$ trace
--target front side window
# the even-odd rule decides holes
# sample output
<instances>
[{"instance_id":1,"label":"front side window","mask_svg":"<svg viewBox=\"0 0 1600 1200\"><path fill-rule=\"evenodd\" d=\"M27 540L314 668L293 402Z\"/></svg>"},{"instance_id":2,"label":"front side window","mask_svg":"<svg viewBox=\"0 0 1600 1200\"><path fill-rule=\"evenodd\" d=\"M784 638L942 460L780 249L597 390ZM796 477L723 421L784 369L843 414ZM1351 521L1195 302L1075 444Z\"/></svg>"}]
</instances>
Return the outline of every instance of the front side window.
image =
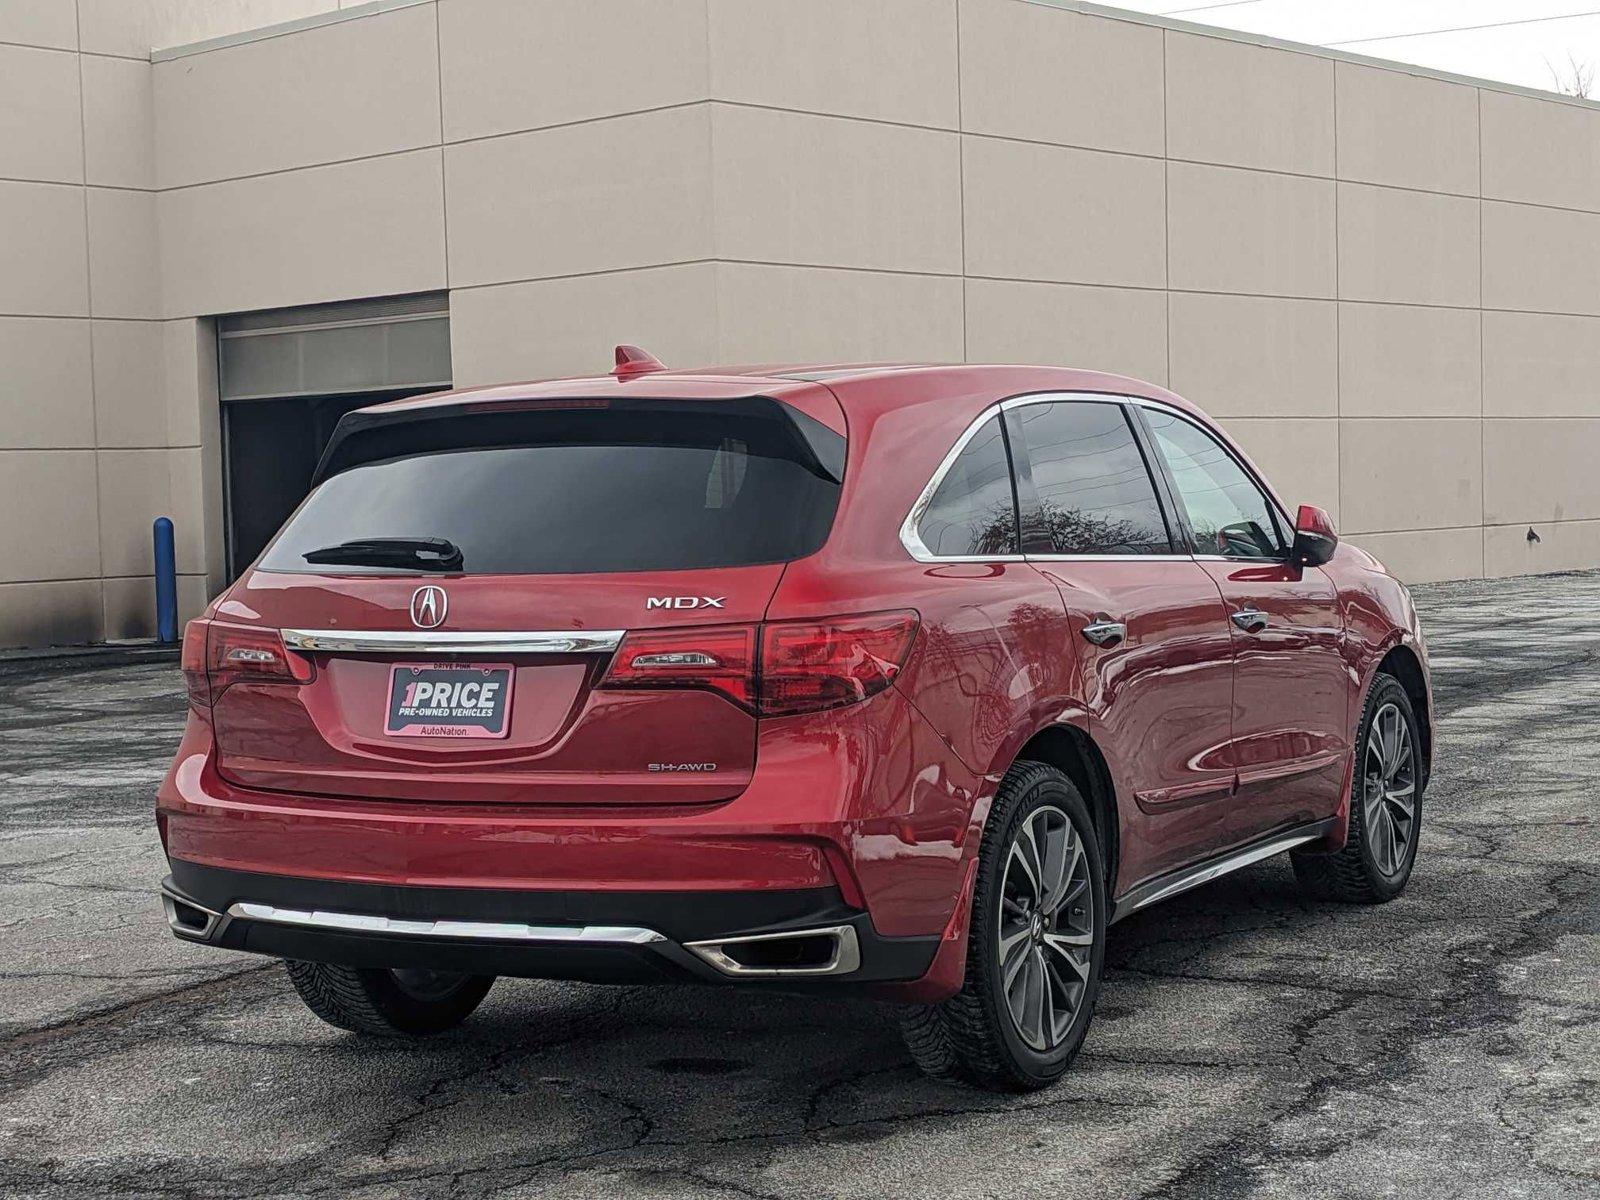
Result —
<instances>
[{"instance_id":1,"label":"front side window","mask_svg":"<svg viewBox=\"0 0 1600 1200\"><path fill-rule=\"evenodd\" d=\"M1058 554L1091 555L1139 555L1171 553L1172 545L1148 467L1121 404L1065 400L1023 405L1010 412L1014 433L1025 446L1043 525Z\"/></svg>"},{"instance_id":2,"label":"front side window","mask_svg":"<svg viewBox=\"0 0 1600 1200\"><path fill-rule=\"evenodd\" d=\"M991 417L966 444L937 487L916 529L927 551L938 557L987 557L1018 552L1017 523L1009 460L999 417Z\"/></svg>"},{"instance_id":3,"label":"front side window","mask_svg":"<svg viewBox=\"0 0 1600 1200\"><path fill-rule=\"evenodd\" d=\"M1188 515L1198 553L1240 558L1271 559L1287 554L1269 501L1246 471L1216 439L1192 423L1165 411L1146 410L1145 418L1171 474L1175 489Z\"/></svg>"}]
</instances>

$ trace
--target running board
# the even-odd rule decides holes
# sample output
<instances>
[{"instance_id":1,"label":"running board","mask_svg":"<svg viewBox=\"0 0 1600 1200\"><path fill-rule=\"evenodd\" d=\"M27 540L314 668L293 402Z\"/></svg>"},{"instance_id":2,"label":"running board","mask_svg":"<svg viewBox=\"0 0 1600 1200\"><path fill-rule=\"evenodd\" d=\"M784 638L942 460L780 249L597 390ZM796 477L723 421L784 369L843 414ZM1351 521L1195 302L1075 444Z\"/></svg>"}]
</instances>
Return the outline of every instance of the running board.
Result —
<instances>
[{"instance_id":1,"label":"running board","mask_svg":"<svg viewBox=\"0 0 1600 1200\"><path fill-rule=\"evenodd\" d=\"M1271 835L1265 839L1193 866L1165 874L1137 885L1115 902L1110 924L1138 910L1212 881L1232 872L1278 854L1317 840L1326 834L1337 822L1334 817Z\"/></svg>"}]
</instances>

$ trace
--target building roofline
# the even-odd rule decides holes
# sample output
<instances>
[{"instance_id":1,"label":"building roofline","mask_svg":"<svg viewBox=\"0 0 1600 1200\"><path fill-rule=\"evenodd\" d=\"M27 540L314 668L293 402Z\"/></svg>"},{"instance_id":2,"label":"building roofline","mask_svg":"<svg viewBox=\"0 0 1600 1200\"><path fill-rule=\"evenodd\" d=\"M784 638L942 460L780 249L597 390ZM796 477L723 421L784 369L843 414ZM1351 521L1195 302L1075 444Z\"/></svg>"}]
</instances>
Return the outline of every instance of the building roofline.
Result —
<instances>
[{"instance_id":1,"label":"building roofline","mask_svg":"<svg viewBox=\"0 0 1600 1200\"><path fill-rule=\"evenodd\" d=\"M1132 11L1082 0L1016 0L1026 3L1124 22L1315 56L1338 62L1411 75L1443 82L1592 110L1600 110L1600 100L1592 100L1503 81L1459 74L1409 63L1163 16Z\"/></svg>"},{"instance_id":2,"label":"building roofline","mask_svg":"<svg viewBox=\"0 0 1600 1200\"><path fill-rule=\"evenodd\" d=\"M1082 0L1013 0L1086 15L1296 53L1470 87L1586 109L1600 111L1600 100L1593 100L1497 80L1459 74L1413 64L1163 16L1142 13ZM162 62L269 39L427 3L438 0L369 0L369 2L201 41L151 50L150 61Z\"/></svg>"},{"instance_id":3,"label":"building roofline","mask_svg":"<svg viewBox=\"0 0 1600 1200\"><path fill-rule=\"evenodd\" d=\"M252 43L427 3L432 3L436 0L370 0L366 3L314 14L288 21L176 46L152 49L149 60L154 63L178 59L234 46Z\"/></svg>"}]
</instances>

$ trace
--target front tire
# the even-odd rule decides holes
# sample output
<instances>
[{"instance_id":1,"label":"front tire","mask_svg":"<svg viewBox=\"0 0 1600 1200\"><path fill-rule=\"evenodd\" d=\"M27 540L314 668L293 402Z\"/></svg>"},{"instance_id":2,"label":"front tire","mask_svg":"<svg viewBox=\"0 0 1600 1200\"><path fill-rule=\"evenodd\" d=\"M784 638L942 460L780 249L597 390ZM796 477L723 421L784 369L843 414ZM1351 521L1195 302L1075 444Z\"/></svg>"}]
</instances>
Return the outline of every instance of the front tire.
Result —
<instances>
[{"instance_id":1,"label":"front tire","mask_svg":"<svg viewBox=\"0 0 1600 1200\"><path fill-rule=\"evenodd\" d=\"M1395 677L1380 672L1373 681L1358 730L1347 841L1337 854L1291 853L1291 860L1299 883L1312 896L1350 903L1375 904L1388 902L1403 891L1413 871L1419 844L1424 780L1419 731L1413 706L1403 687Z\"/></svg>"},{"instance_id":2,"label":"front tire","mask_svg":"<svg viewBox=\"0 0 1600 1200\"><path fill-rule=\"evenodd\" d=\"M1036 1090L1053 1084L1073 1061L1086 1035L1101 981L1107 912L1103 863L1098 837L1083 798L1066 774L1040 762L1015 763L998 790L982 842L968 938L966 977L960 993L938 1005L915 1007L902 1021L907 1045L921 1069L937 1079L973 1083L992 1090Z\"/></svg>"},{"instance_id":3,"label":"front tire","mask_svg":"<svg viewBox=\"0 0 1600 1200\"><path fill-rule=\"evenodd\" d=\"M285 959L286 972L302 1001L318 1018L338 1028L379 1037L419 1037L438 1033L459 1025L477 1008L495 981L494 976L478 976L418 970L367 969Z\"/></svg>"}]
</instances>

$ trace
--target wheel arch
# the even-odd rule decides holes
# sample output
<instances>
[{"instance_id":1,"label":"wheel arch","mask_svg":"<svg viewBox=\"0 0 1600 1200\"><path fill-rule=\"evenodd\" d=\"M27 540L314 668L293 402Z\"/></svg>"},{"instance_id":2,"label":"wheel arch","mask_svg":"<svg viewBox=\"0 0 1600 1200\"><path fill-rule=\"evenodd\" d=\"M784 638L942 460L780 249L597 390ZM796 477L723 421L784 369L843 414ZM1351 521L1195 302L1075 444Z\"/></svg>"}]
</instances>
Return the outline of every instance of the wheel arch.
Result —
<instances>
[{"instance_id":1,"label":"wheel arch","mask_svg":"<svg viewBox=\"0 0 1600 1200\"><path fill-rule=\"evenodd\" d=\"M1037 731L1019 750L1014 761L1033 761L1056 767L1068 776L1083 796L1089 808L1104 853L1107 897L1113 893L1120 862L1120 819L1114 785L1106 760L1091 736L1085 731L1073 725L1054 724Z\"/></svg>"},{"instance_id":2,"label":"wheel arch","mask_svg":"<svg viewBox=\"0 0 1600 1200\"><path fill-rule=\"evenodd\" d=\"M1377 665L1376 672L1390 675L1398 681L1410 700L1417 722L1422 752L1424 789L1430 776L1433 753L1433 721L1428 683L1420 659L1412 647L1403 642L1392 647Z\"/></svg>"}]
</instances>

